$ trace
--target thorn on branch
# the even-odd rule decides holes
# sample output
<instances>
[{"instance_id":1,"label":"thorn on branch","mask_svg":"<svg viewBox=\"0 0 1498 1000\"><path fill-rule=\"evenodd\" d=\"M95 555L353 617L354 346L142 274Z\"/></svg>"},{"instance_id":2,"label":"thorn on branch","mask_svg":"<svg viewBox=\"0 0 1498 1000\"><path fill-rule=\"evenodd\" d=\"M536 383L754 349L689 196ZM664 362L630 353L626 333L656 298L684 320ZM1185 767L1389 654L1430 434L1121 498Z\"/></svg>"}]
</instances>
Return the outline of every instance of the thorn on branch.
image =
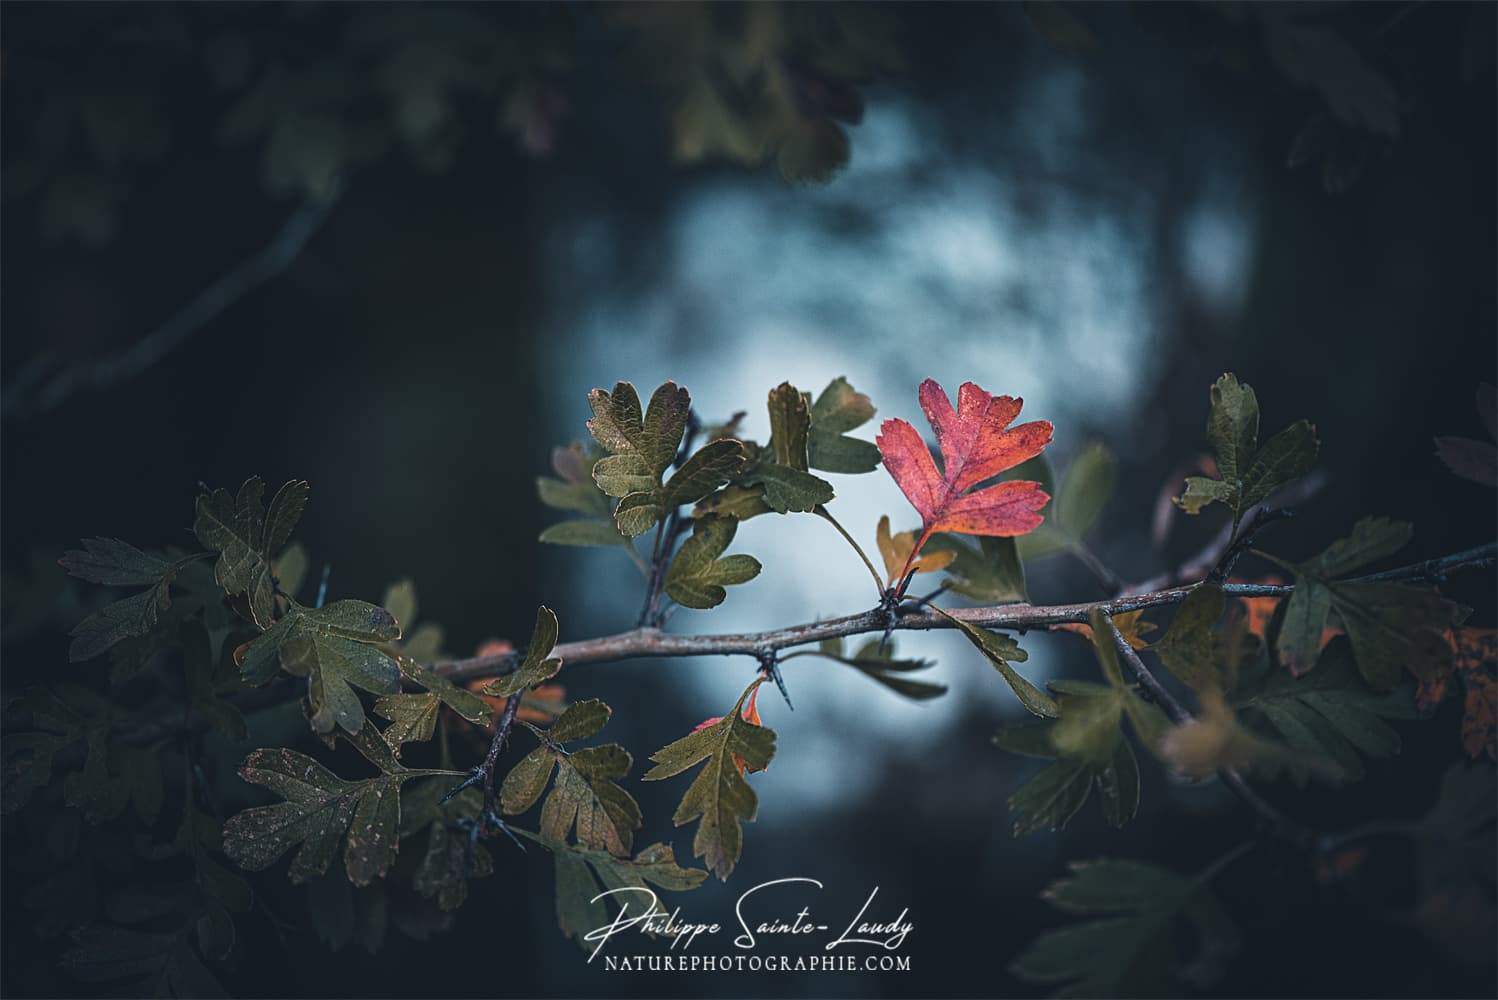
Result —
<instances>
[{"instance_id":1,"label":"thorn on branch","mask_svg":"<svg viewBox=\"0 0 1498 1000\"><path fill-rule=\"evenodd\" d=\"M758 656L761 666L761 673L774 681L781 695L790 710L794 711L794 706L791 701L780 667L776 650L768 649L760 652Z\"/></svg>"}]
</instances>

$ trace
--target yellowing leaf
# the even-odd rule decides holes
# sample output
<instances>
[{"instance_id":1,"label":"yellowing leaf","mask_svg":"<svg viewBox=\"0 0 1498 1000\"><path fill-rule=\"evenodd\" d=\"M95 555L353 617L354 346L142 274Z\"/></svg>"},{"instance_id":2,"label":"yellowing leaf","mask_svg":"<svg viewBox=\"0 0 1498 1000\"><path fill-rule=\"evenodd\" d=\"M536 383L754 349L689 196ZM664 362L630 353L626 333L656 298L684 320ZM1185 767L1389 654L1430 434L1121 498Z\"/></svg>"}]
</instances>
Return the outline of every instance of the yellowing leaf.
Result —
<instances>
[{"instance_id":1,"label":"yellowing leaf","mask_svg":"<svg viewBox=\"0 0 1498 1000\"><path fill-rule=\"evenodd\" d=\"M957 558L959 553L950 549L928 552L912 561L911 556L915 548L917 532L912 530L890 535L890 518L886 515L881 517L877 527L876 542L887 571L887 585L892 587L899 582L899 574L904 570L917 574L939 571L951 565Z\"/></svg>"}]
</instances>

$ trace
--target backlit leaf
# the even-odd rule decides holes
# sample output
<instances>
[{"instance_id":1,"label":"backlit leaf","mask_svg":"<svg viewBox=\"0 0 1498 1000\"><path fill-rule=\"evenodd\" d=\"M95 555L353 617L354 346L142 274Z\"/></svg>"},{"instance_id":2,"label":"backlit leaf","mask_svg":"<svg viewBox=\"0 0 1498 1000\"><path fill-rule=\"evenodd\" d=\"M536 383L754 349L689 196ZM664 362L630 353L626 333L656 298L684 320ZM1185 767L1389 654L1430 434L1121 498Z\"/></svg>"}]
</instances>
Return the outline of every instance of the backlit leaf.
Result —
<instances>
[{"instance_id":1,"label":"backlit leaf","mask_svg":"<svg viewBox=\"0 0 1498 1000\"><path fill-rule=\"evenodd\" d=\"M746 721L741 714L748 696L763 682L759 678L745 690L731 711L716 723L697 730L659 750L650 757L656 764L643 778L649 782L674 776L697 764L705 763L672 815L676 826L700 820L694 842L694 856L703 858L709 870L725 881L737 863L742 849L741 821L753 821L757 812L757 797L734 758L741 760L750 768L764 769L775 754L775 731Z\"/></svg>"},{"instance_id":2,"label":"backlit leaf","mask_svg":"<svg viewBox=\"0 0 1498 1000\"><path fill-rule=\"evenodd\" d=\"M936 546L918 558L912 559L916 543L917 532L908 530L891 536L889 516L885 515L880 518L876 531L876 543L887 572L887 586L893 586L899 582L902 572L919 574L939 571L946 568L957 559L959 553L951 549L935 550Z\"/></svg>"},{"instance_id":3,"label":"backlit leaf","mask_svg":"<svg viewBox=\"0 0 1498 1000\"><path fill-rule=\"evenodd\" d=\"M918 553L931 534L938 531L1006 537L1025 534L1043 522L1039 511L1050 499L1035 482L1006 481L971 492L973 487L1039 454L1051 440L1052 425L1044 420L1008 427L1020 412L1022 400L1006 396L992 396L971 382L961 386L956 410L935 380L927 379L920 384L920 403L935 432L943 457L943 469L939 471L918 431L905 420L886 420L876 441L888 471L923 519L923 532L913 550Z\"/></svg>"}]
</instances>

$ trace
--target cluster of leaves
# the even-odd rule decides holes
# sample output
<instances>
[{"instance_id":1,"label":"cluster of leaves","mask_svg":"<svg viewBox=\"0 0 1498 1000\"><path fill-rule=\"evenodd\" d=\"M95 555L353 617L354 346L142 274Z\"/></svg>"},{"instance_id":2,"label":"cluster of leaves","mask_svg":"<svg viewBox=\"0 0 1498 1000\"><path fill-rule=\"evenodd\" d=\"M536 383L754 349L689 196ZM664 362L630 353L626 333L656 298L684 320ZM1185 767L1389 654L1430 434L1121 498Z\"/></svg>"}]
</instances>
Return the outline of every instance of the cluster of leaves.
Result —
<instances>
[{"instance_id":1,"label":"cluster of leaves","mask_svg":"<svg viewBox=\"0 0 1498 1000\"><path fill-rule=\"evenodd\" d=\"M115 539L91 538L60 563L74 577L135 592L89 610L74 630L71 656L111 658L109 697L79 684L56 684L7 697L3 812L19 815L36 836L39 882L28 894L43 934L74 931L64 967L89 982L145 978L172 995L214 993L212 967L234 951L236 915L255 902L250 886L219 859L261 872L286 857L326 940L377 947L388 920L401 925L403 906L449 914L497 867L485 841L501 831L532 841L554 857L557 913L562 932L580 941L607 921L606 890L651 885L675 892L729 877L743 854L743 824L757 818L759 799L749 781L776 753L776 732L761 723L759 687L793 656L822 656L916 701L943 695L945 686L911 676L932 665L897 657L886 635L849 651L840 638L782 656L774 649L724 716L709 719L654 753L643 781L663 781L696 769L671 818L695 829L692 851L705 867L678 864L666 842L635 848L645 820L626 784L635 758L619 744L595 742L613 713L601 700L558 703L553 682L564 662L552 610L541 606L525 652L503 651L502 669L476 690L453 683L439 625L416 627L414 586L402 581L378 605L353 599L299 602L309 557L290 540L310 492L301 480L271 496L257 477L236 491L212 490L197 498L194 533L203 551L146 551ZM1293 589L1219 582L1219 573L1188 587L1165 628L1148 617L1159 602L1078 610L1060 628L1087 635L1102 680L1052 679L1042 688L1015 667L1029 660L1016 637L975 624L972 615L919 599L974 645L1036 722L1004 727L994 744L1049 763L1009 798L1014 834L1063 829L1097 789L1105 821L1121 827L1137 814L1141 793L1140 750L1193 781L1224 772L1350 782L1364 776L1364 759L1397 753L1401 741L1391 723L1434 708L1458 681L1465 688L1464 743L1472 756L1493 756L1494 632L1463 624L1468 613L1431 586L1367 569L1404 548L1413 529L1403 522L1367 517L1320 553L1297 561L1254 552L1294 578ZM769 443L760 445L737 432L742 415L705 430L692 412L687 390L667 382L646 403L624 381L589 396L594 447L575 444L552 455L556 477L537 481L548 506L583 515L547 529L543 541L625 548L647 578L646 626L660 626L659 601L710 610L760 563L746 554L727 554L739 521L767 514L816 513L858 548L828 510L833 485L816 472L871 472L882 461L921 518L921 528L895 534L881 517L876 536L884 577L859 549L882 592L878 611L897 624L905 588L916 574L946 574L942 589L974 602L1028 602L1024 561L1064 551L1095 561L1084 540L1099 519L1113 482L1113 462L1096 444L1076 454L1058 489L1041 454L1054 434L1045 420L1013 426L1022 402L964 383L955 407L934 380L920 386L921 405L935 432L939 461L910 423L886 419L875 444L848 435L868 422L875 409L841 377L814 398L787 382L768 393ZM1085 994L1151 990L1168 964L1180 979L1204 982L1233 950L1234 935L1207 885L1220 865L1192 879L1137 862L1104 861L1075 870L1049 891L1057 907L1097 919L1043 936L1015 965L1016 974ZM1229 373L1212 387L1209 432L1218 478L1192 478L1179 502L1192 514L1220 501L1232 513L1230 546L1250 510L1309 469L1317 444L1305 421L1260 444L1254 391ZM139 874L135 887L99 898L97 872ZM537 744L496 775L512 732L526 729ZM1198 939L1197 960L1172 959L1182 922ZM221 761L262 744L242 758L241 783L226 789ZM454 768L454 751L488 745L483 766ZM294 746L300 740L339 755L327 764ZM247 800L247 785L273 793L277 801ZM277 707L300 694L302 719ZM648 560L633 539L653 532ZM139 824L145 836L120 837L119 828ZM534 812L532 831L509 822Z\"/></svg>"}]
</instances>

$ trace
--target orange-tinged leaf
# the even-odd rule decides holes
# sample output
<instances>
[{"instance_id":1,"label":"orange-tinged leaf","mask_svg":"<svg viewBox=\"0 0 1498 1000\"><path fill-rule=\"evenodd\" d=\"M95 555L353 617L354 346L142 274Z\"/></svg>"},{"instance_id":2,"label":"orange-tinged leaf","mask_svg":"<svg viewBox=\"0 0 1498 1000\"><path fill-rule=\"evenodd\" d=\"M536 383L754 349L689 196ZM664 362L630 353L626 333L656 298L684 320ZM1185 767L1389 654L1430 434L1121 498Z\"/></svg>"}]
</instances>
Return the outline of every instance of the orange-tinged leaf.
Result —
<instances>
[{"instance_id":1,"label":"orange-tinged leaf","mask_svg":"<svg viewBox=\"0 0 1498 1000\"><path fill-rule=\"evenodd\" d=\"M524 695L524 701L515 714L518 719L542 725L551 724L565 707L565 687L559 684L542 684ZM508 698L483 694L480 690L489 683L489 679L483 678L467 682L466 688L475 694L491 708L493 714L488 729L492 732L498 718L505 708ZM541 703L541 705L526 704L526 702ZM501 649L497 652L504 652L509 650Z\"/></svg>"},{"instance_id":2,"label":"orange-tinged leaf","mask_svg":"<svg viewBox=\"0 0 1498 1000\"><path fill-rule=\"evenodd\" d=\"M759 689L757 685L750 693L741 714L742 718L753 725L758 726L762 725L761 718L757 708L757 695ZM765 767L752 765L736 752L733 757L742 775L755 771L764 771ZM705 720L693 728L692 732L697 732L715 725L721 722L723 717L719 716Z\"/></svg>"},{"instance_id":3,"label":"orange-tinged leaf","mask_svg":"<svg viewBox=\"0 0 1498 1000\"><path fill-rule=\"evenodd\" d=\"M960 553L954 550L929 553L912 560L917 538L915 530L891 535L889 516L881 516L877 527L876 541L887 571L887 582L891 586L897 583L908 564L910 572L917 574L939 571L952 563Z\"/></svg>"},{"instance_id":4,"label":"orange-tinged leaf","mask_svg":"<svg viewBox=\"0 0 1498 1000\"><path fill-rule=\"evenodd\" d=\"M1495 738L1498 734L1498 680L1491 671L1468 678L1466 682L1466 699L1462 728L1463 746L1470 757L1476 758L1485 752L1490 759L1498 759L1495 755Z\"/></svg>"},{"instance_id":5,"label":"orange-tinged leaf","mask_svg":"<svg viewBox=\"0 0 1498 1000\"><path fill-rule=\"evenodd\" d=\"M1145 650L1151 643L1142 636L1156 630L1156 625L1143 619L1143 609L1113 616L1113 621L1118 630L1132 648L1139 650ZM1090 625L1083 623L1063 623L1049 627L1053 630L1074 632L1083 636L1090 642L1092 638L1092 631Z\"/></svg>"},{"instance_id":6,"label":"orange-tinged leaf","mask_svg":"<svg viewBox=\"0 0 1498 1000\"><path fill-rule=\"evenodd\" d=\"M1011 481L968 492L981 483L1041 453L1052 438L1053 426L1045 420L1009 427L1021 411L1022 399L991 395L972 382L961 385L956 409L937 382L927 378L918 389L922 409L935 431L944 466L939 471L920 433L904 419L885 420L876 441L888 471L923 519L923 532L912 548L912 559L934 531L1005 537L1020 536L1039 526L1043 519L1039 512L1050 499L1037 482Z\"/></svg>"},{"instance_id":7,"label":"orange-tinged leaf","mask_svg":"<svg viewBox=\"0 0 1498 1000\"><path fill-rule=\"evenodd\" d=\"M1423 717L1431 715L1445 698L1455 691L1455 680L1459 678L1464 690L1464 711L1460 730L1464 749L1473 759L1486 753L1492 759L1498 759L1498 746L1494 743L1498 734L1498 629L1464 628L1447 629L1446 638L1454 651L1449 666L1423 681L1417 690L1416 703Z\"/></svg>"},{"instance_id":8,"label":"orange-tinged leaf","mask_svg":"<svg viewBox=\"0 0 1498 1000\"><path fill-rule=\"evenodd\" d=\"M1267 628L1282 598L1270 596L1237 598L1244 608L1246 616L1246 631L1264 640ZM1237 577L1230 578L1229 583L1252 583L1276 586L1283 585L1285 581L1275 574L1269 574L1258 580L1247 581ZM1344 633L1342 629L1328 625L1323 628L1318 652L1325 649L1333 638Z\"/></svg>"}]
</instances>

